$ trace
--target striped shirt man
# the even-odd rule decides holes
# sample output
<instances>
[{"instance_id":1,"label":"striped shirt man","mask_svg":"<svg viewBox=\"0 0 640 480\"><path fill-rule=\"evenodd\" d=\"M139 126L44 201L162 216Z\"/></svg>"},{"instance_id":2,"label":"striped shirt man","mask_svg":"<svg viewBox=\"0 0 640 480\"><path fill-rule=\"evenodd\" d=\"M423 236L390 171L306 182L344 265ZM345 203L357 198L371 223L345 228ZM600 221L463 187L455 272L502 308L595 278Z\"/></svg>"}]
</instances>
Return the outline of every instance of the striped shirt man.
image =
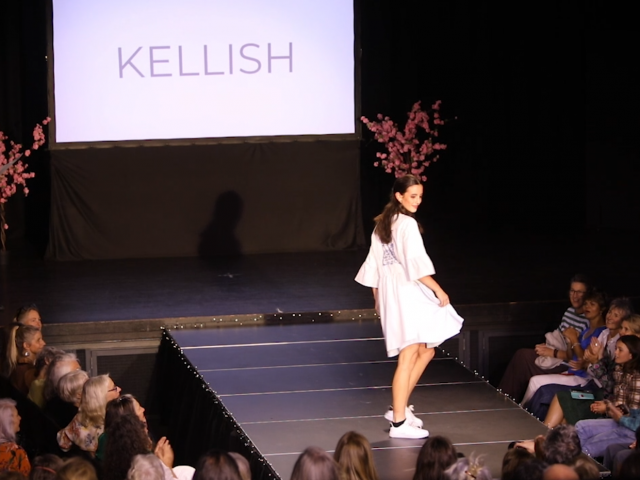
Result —
<instances>
[{"instance_id":1,"label":"striped shirt man","mask_svg":"<svg viewBox=\"0 0 640 480\"><path fill-rule=\"evenodd\" d=\"M569 327L573 327L578 333L580 333L589 328L590 324L589 320L582 314L578 314L573 307L569 307L565 312L562 318L559 328L560 331L563 331Z\"/></svg>"}]
</instances>

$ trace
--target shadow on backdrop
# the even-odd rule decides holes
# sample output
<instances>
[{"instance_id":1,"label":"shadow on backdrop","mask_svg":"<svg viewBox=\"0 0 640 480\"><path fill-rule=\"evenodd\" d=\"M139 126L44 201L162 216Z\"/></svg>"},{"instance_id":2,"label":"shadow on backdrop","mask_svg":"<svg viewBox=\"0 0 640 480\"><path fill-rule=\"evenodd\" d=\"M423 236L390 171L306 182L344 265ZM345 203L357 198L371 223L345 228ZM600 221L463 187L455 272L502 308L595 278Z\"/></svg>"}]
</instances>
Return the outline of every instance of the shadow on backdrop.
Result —
<instances>
[{"instance_id":1,"label":"shadow on backdrop","mask_svg":"<svg viewBox=\"0 0 640 480\"><path fill-rule=\"evenodd\" d=\"M216 201L213 212L212 220L200 234L200 242L198 248L198 256L206 259L216 266L224 267L232 265L242 257L242 245L236 236L235 231L241 219L245 203L236 191L228 191L221 194Z\"/></svg>"}]
</instances>

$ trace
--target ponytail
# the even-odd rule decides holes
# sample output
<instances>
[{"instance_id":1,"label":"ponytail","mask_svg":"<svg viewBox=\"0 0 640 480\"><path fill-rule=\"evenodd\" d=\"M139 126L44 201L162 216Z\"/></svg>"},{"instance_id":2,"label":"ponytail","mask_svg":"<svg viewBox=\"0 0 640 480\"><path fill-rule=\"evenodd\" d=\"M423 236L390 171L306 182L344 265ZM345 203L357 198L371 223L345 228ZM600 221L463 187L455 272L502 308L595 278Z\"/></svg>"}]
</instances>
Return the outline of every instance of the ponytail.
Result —
<instances>
[{"instance_id":1,"label":"ponytail","mask_svg":"<svg viewBox=\"0 0 640 480\"><path fill-rule=\"evenodd\" d=\"M8 378L14 370L17 364L18 355L18 351L16 343L16 336L17 332L20 327L20 324L13 324L9 326L9 329L6 348L6 354L3 365L3 374Z\"/></svg>"},{"instance_id":2,"label":"ponytail","mask_svg":"<svg viewBox=\"0 0 640 480\"><path fill-rule=\"evenodd\" d=\"M9 333L7 341L5 362L3 364L3 374L8 377L15 369L18 362L18 358L23 351L23 344L26 342L31 342L34 336L40 330L37 328L29 325L11 324L9 328Z\"/></svg>"},{"instance_id":3,"label":"ponytail","mask_svg":"<svg viewBox=\"0 0 640 480\"><path fill-rule=\"evenodd\" d=\"M380 214L374 218L376 224L375 233L383 244L390 244L392 241L392 233L391 229L393 222L397 216L401 213L415 218L414 214L407 211L396 198L396 193L404 194L409 188L415 185L421 185L420 179L416 176L412 175L406 175L396 179L393 186L389 201ZM418 224L421 234L423 229Z\"/></svg>"}]
</instances>

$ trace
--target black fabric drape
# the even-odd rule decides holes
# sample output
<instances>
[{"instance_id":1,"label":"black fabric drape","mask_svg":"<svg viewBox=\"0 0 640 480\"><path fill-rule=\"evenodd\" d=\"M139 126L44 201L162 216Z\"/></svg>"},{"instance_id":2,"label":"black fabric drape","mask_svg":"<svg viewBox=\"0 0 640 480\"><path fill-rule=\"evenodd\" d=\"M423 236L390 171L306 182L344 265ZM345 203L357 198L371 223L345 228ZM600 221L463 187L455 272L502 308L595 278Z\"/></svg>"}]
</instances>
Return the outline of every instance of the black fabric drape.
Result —
<instances>
[{"instance_id":1,"label":"black fabric drape","mask_svg":"<svg viewBox=\"0 0 640 480\"><path fill-rule=\"evenodd\" d=\"M217 396L185 356L169 332L164 331L157 357L156 368L154 372L163 423L168 427L169 433L168 437L173 447L175 455L174 465L195 465L200 456L212 448L238 452L249 460L253 480L266 480L280 478L270 465L259 452Z\"/></svg>"},{"instance_id":2,"label":"black fabric drape","mask_svg":"<svg viewBox=\"0 0 640 480\"><path fill-rule=\"evenodd\" d=\"M359 202L358 141L319 141L309 142L224 144L220 145L62 150L52 152L52 206L49 257L57 260L123 258L174 256L209 256L253 253L336 250L358 247L363 244Z\"/></svg>"}]
</instances>

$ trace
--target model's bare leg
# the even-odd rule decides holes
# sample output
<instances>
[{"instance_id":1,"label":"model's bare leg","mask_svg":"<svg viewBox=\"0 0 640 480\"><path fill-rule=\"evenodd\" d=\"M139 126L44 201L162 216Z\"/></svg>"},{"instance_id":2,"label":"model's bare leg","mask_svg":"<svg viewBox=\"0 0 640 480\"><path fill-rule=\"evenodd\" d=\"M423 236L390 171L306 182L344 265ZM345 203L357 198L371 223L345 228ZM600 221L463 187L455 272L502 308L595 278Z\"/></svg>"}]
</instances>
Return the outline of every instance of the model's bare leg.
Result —
<instances>
[{"instance_id":1,"label":"model's bare leg","mask_svg":"<svg viewBox=\"0 0 640 480\"><path fill-rule=\"evenodd\" d=\"M551 403L547 414L543 423L549 428L553 428L559 425L564 422L564 414L561 406L558 399L557 395L555 395Z\"/></svg>"},{"instance_id":2,"label":"model's bare leg","mask_svg":"<svg viewBox=\"0 0 640 480\"><path fill-rule=\"evenodd\" d=\"M435 348L427 348L425 344L419 344L418 357L414 366L411 372L410 379L409 390L406 400L405 407L409 402L409 398L426 368L435 355Z\"/></svg>"},{"instance_id":3,"label":"model's bare leg","mask_svg":"<svg viewBox=\"0 0 640 480\"><path fill-rule=\"evenodd\" d=\"M394 418L394 422L399 422L405 420L405 410L407 405L407 401L411 388L411 374L415 366L419 356L419 344L414 344L406 347L400 351L397 367L394 376L392 386L392 398Z\"/></svg>"}]
</instances>

